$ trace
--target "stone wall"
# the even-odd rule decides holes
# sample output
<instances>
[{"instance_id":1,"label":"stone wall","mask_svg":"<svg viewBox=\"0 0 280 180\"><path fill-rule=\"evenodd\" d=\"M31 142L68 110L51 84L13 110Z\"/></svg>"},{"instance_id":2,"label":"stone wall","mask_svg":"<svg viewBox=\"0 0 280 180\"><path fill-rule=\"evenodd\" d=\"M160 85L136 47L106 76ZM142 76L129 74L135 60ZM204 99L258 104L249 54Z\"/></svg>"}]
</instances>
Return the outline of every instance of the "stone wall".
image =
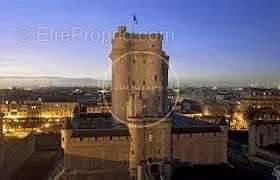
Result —
<instances>
[{"instance_id":1,"label":"stone wall","mask_svg":"<svg viewBox=\"0 0 280 180\"><path fill-rule=\"evenodd\" d=\"M106 168L117 166L127 166L131 153L131 137L98 137L97 139L94 137L72 138L67 139L67 142L63 141L63 145L65 154L64 161L64 165L66 169L81 169L88 170L100 167ZM196 133L176 134L172 134L172 155L174 160L178 160L182 162L190 162L196 164L218 164L227 162L227 137L224 132L219 132L215 133Z\"/></svg>"},{"instance_id":2,"label":"stone wall","mask_svg":"<svg viewBox=\"0 0 280 180\"><path fill-rule=\"evenodd\" d=\"M182 134L172 134L173 159L178 160L184 162L190 162L194 164L217 164L227 162L227 138L223 132L219 133L204 133Z\"/></svg>"},{"instance_id":3,"label":"stone wall","mask_svg":"<svg viewBox=\"0 0 280 180\"><path fill-rule=\"evenodd\" d=\"M60 150L61 148L61 136L58 132L57 134L38 134L34 135L35 140L34 138L35 143L34 145L35 151L41 151L56 150Z\"/></svg>"},{"instance_id":4,"label":"stone wall","mask_svg":"<svg viewBox=\"0 0 280 180\"><path fill-rule=\"evenodd\" d=\"M108 167L109 168L116 166L128 166L129 155L129 151L130 147L129 140L127 137L112 137L112 139L109 137L86 137L80 138L71 138L67 143L67 145L63 143L64 147L64 155L65 153L64 161L64 165L66 169L81 169L88 170L94 168L100 168L100 167L104 168Z\"/></svg>"}]
</instances>

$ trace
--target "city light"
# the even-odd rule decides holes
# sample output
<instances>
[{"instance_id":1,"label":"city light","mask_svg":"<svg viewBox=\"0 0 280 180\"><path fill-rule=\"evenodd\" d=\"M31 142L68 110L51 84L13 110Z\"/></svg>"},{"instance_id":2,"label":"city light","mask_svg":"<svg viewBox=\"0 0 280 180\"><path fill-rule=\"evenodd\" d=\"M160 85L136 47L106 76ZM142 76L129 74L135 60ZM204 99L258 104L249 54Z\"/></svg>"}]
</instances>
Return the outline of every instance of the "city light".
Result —
<instances>
[{"instance_id":1,"label":"city light","mask_svg":"<svg viewBox=\"0 0 280 180\"><path fill-rule=\"evenodd\" d=\"M50 123L46 123L45 125L44 123L44 128L50 128L51 124L50 126Z\"/></svg>"}]
</instances>

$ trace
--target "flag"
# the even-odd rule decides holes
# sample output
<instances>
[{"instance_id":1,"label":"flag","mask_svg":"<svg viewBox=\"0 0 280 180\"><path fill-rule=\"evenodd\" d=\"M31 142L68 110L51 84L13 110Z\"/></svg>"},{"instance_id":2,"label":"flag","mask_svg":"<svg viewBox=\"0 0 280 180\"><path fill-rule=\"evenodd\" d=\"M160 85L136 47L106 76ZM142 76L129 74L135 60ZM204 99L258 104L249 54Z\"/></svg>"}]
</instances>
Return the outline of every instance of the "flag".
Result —
<instances>
[{"instance_id":1,"label":"flag","mask_svg":"<svg viewBox=\"0 0 280 180\"><path fill-rule=\"evenodd\" d=\"M138 24L138 22L135 14L133 14L133 21L136 23L134 24Z\"/></svg>"}]
</instances>

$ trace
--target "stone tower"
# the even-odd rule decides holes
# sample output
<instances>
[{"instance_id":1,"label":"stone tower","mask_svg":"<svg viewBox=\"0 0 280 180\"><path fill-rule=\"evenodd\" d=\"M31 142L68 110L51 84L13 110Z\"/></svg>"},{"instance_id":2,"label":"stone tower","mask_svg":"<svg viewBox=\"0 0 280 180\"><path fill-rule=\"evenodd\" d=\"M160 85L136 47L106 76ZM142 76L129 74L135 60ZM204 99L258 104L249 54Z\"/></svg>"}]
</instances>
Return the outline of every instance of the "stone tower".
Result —
<instances>
[{"instance_id":1,"label":"stone tower","mask_svg":"<svg viewBox=\"0 0 280 180\"><path fill-rule=\"evenodd\" d=\"M71 159L68 155L68 145L71 140L71 136L73 132L73 128L72 123L70 118L68 118L64 120L64 123L61 130L61 138L62 142L61 140L62 147L64 150L64 168L66 169L71 166Z\"/></svg>"},{"instance_id":2,"label":"stone tower","mask_svg":"<svg viewBox=\"0 0 280 180\"><path fill-rule=\"evenodd\" d=\"M129 99L129 95L133 93L134 90L138 90L140 94L139 94L144 100L144 105L146 107L146 114L152 116L156 113L164 113L167 109L167 96L168 74L168 64L169 58L162 49L162 42L163 36L160 34L136 34L127 32L126 27L124 26L119 26L112 41L112 51L110 56L112 60L112 111L115 118L125 122L127 121L127 110L126 105ZM150 99L147 101L144 99Z\"/></svg>"},{"instance_id":3,"label":"stone tower","mask_svg":"<svg viewBox=\"0 0 280 180\"><path fill-rule=\"evenodd\" d=\"M166 160L169 161L171 160L171 122L169 118L160 113L158 114L155 113L154 116L146 115L145 101L138 92L137 93L129 96L128 111L128 124L130 135L130 147L129 164L130 172L132 176L136 177L137 173L137 168L140 162L146 161L148 160L157 162Z\"/></svg>"},{"instance_id":4,"label":"stone tower","mask_svg":"<svg viewBox=\"0 0 280 180\"><path fill-rule=\"evenodd\" d=\"M167 97L168 75L168 64L169 58L162 49L162 44L163 36L160 34L140 34L128 33L125 26L119 26L112 42L112 51L111 55L112 63L112 98L113 116L128 125L131 138L130 151L130 170L132 175L136 176L137 167L140 162L150 159L159 160L170 160L171 146L171 127L169 118L166 117L168 109Z\"/></svg>"}]
</instances>

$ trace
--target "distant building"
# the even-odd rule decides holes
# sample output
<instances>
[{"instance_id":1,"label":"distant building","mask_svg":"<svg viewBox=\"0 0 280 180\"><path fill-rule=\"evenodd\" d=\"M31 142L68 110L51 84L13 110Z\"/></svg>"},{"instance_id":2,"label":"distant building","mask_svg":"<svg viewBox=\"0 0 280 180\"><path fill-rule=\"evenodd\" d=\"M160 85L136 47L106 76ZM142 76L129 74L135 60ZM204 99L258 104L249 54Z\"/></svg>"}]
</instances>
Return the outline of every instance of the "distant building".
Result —
<instances>
[{"instance_id":1,"label":"distant building","mask_svg":"<svg viewBox=\"0 0 280 180\"><path fill-rule=\"evenodd\" d=\"M254 88L250 88L245 90L242 96L241 105L243 110L250 109L270 108L270 109L278 111L280 110L280 90L278 89L262 89Z\"/></svg>"},{"instance_id":2,"label":"distant building","mask_svg":"<svg viewBox=\"0 0 280 180\"><path fill-rule=\"evenodd\" d=\"M86 113L91 114L107 113L111 113L112 109L112 107L110 103L96 103L98 104L94 105L87 106L86 111Z\"/></svg>"},{"instance_id":3,"label":"distant building","mask_svg":"<svg viewBox=\"0 0 280 180\"><path fill-rule=\"evenodd\" d=\"M6 101L5 104L1 104L0 107L0 112L4 113L5 114L4 118L6 119L19 120L24 120L29 118L48 119L62 119L68 117L73 117L73 113L74 109L77 104L76 102L54 102L32 101L24 101L23 103L19 103L16 101L12 101L10 102Z\"/></svg>"},{"instance_id":4,"label":"distant building","mask_svg":"<svg viewBox=\"0 0 280 180\"><path fill-rule=\"evenodd\" d=\"M274 150L276 151L276 147L280 147L280 112L278 111L272 111L271 109L265 108L259 108L261 109L256 109L252 110L248 113L249 125L249 153L252 155L256 155L260 149ZM279 148L277 152L280 152ZM275 147L274 149L273 149L274 145Z\"/></svg>"},{"instance_id":5,"label":"distant building","mask_svg":"<svg viewBox=\"0 0 280 180\"><path fill-rule=\"evenodd\" d=\"M238 103L236 105L235 111L233 117L232 128L239 129L247 129L250 119L247 119L247 113L251 111L257 111L263 109L267 109L271 111L279 112L280 110L280 90L278 89L273 89L253 88L246 88L248 89L244 89L241 97L241 101Z\"/></svg>"}]
</instances>

